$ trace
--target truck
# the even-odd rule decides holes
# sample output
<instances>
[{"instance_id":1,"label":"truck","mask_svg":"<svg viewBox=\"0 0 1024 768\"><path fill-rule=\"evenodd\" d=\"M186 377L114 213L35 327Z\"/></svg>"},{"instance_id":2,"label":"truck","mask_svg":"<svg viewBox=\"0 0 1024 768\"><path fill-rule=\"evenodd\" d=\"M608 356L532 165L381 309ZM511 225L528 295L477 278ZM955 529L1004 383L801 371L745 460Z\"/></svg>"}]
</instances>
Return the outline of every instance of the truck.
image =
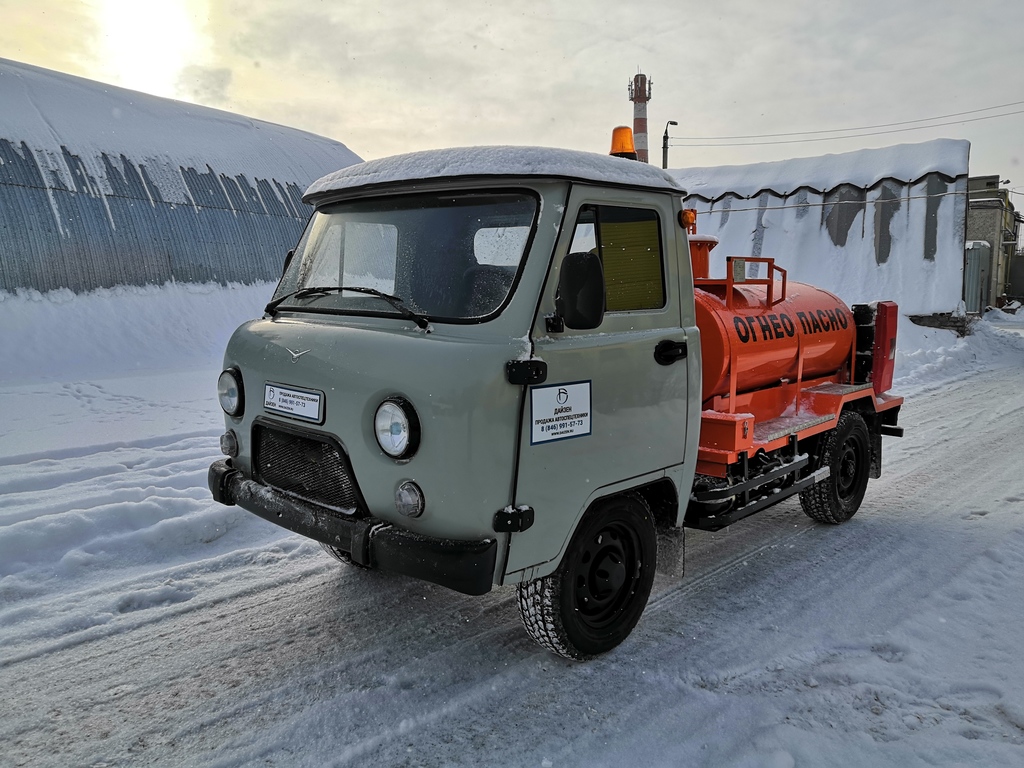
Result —
<instances>
[{"instance_id":1,"label":"truck","mask_svg":"<svg viewBox=\"0 0 1024 768\"><path fill-rule=\"evenodd\" d=\"M656 572L682 575L687 527L714 532L796 495L805 514L823 524L842 524L859 510L869 479L881 474L882 435L899 436L900 397L891 394L898 307L887 301L851 306L824 290L790 280L773 258L727 257L723 278L709 276L714 238L699 234L679 182L663 170L623 157L549 148L479 147L420 152L348 166L313 183L302 198L315 209L262 316L239 326L228 343L217 388L227 427L208 477L212 497L319 542L327 553L353 568L389 570L475 596L513 584L524 629L541 646L568 659L585 660L609 651L631 634L647 604Z\"/></svg>"}]
</instances>

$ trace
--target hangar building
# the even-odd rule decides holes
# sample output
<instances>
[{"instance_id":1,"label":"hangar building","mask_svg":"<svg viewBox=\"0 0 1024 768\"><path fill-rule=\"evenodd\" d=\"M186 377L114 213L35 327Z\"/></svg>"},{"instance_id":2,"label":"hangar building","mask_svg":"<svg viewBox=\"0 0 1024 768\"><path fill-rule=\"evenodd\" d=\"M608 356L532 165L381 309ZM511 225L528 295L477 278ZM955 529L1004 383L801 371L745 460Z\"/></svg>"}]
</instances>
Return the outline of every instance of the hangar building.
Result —
<instances>
[{"instance_id":1,"label":"hangar building","mask_svg":"<svg viewBox=\"0 0 1024 768\"><path fill-rule=\"evenodd\" d=\"M34 289L44 291L65 288L78 292L117 285L162 284L166 282L251 282L277 279L286 251L294 246L312 210L300 201L304 189L320 176L361 160L342 143L320 136L226 112L143 94L0 58L0 290Z\"/></svg>"}]
</instances>

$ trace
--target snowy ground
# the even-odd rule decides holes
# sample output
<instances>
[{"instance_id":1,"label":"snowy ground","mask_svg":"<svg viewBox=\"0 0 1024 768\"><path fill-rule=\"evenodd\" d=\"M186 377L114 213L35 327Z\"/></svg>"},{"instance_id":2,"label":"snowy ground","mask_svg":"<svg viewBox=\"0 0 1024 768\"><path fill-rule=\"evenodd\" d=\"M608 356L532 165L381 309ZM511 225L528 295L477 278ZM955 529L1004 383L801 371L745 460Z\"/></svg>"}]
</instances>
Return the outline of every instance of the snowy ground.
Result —
<instances>
[{"instance_id":1,"label":"snowy ground","mask_svg":"<svg viewBox=\"0 0 1024 768\"><path fill-rule=\"evenodd\" d=\"M534 647L520 628L511 589L475 599L389 574L350 571L322 555L318 547L240 510L212 503L205 482L223 424L213 391L223 342L234 323L258 312L270 288L168 287L77 296L0 295L0 750L1 766L270 765L632 765L841 766L1024 765L1024 464L1022 460L1024 320L999 315L962 341L946 332L901 326L897 390L909 396L903 412L904 440L887 439L885 468L855 519L840 528L815 525L791 501L717 534L688 532L686 577L658 580L647 612L629 641L590 664L570 664Z\"/></svg>"}]
</instances>

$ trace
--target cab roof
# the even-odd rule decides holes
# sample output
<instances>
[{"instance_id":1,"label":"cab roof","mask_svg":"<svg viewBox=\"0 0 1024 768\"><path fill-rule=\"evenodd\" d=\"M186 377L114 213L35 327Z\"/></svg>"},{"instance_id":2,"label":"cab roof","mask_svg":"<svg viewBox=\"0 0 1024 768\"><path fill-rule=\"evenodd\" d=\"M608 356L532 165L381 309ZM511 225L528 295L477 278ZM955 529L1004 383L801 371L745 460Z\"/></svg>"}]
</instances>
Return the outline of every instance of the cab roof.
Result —
<instances>
[{"instance_id":1,"label":"cab roof","mask_svg":"<svg viewBox=\"0 0 1024 768\"><path fill-rule=\"evenodd\" d=\"M348 193L362 189L429 181L442 178L497 177L538 177L577 180L613 185L654 189L685 194L685 190L672 175L649 164L627 159L580 151L538 147L495 146L442 149L417 152L369 161L347 167L322 177L311 185L302 197L304 202L313 203L334 193Z\"/></svg>"}]
</instances>

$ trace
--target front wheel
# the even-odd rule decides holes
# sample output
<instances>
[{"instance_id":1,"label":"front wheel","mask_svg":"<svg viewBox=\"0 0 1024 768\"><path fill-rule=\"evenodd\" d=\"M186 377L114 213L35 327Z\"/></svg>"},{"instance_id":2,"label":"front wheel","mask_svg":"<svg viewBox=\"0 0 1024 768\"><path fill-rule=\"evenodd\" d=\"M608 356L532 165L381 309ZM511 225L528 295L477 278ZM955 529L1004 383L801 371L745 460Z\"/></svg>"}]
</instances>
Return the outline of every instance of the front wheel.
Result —
<instances>
[{"instance_id":1,"label":"front wheel","mask_svg":"<svg viewBox=\"0 0 1024 768\"><path fill-rule=\"evenodd\" d=\"M640 498L632 495L613 498L599 503L584 517L572 539L558 570L546 577L518 585L518 603L522 620L529 635L542 646L566 658L580 660L594 657L619 645L632 632L646 605L655 575L657 540L653 518L648 505Z\"/></svg>"},{"instance_id":2,"label":"front wheel","mask_svg":"<svg viewBox=\"0 0 1024 768\"><path fill-rule=\"evenodd\" d=\"M870 472L870 439L868 429L862 415L845 410L841 415L835 428L826 434L822 456L822 465L830 468L830 477L812 486L800 494L800 500L804 513L816 521L839 525L850 519L858 510L865 494Z\"/></svg>"}]
</instances>

